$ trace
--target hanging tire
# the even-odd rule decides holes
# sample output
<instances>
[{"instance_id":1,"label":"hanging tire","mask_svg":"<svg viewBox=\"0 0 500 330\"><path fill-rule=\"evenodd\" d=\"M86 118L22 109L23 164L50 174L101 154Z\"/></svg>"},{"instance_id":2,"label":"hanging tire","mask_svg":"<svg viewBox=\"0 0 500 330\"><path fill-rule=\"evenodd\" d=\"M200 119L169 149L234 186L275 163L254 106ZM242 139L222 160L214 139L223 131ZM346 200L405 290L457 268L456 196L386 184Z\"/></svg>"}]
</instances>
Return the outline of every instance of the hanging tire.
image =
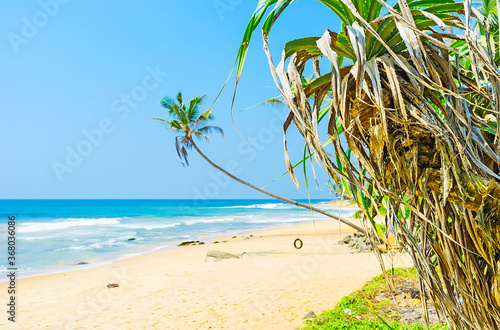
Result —
<instances>
[{"instance_id":1,"label":"hanging tire","mask_svg":"<svg viewBox=\"0 0 500 330\"><path fill-rule=\"evenodd\" d=\"M294 247L297 249L301 249L303 247L303 243L301 239L297 238L294 242Z\"/></svg>"}]
</instances>

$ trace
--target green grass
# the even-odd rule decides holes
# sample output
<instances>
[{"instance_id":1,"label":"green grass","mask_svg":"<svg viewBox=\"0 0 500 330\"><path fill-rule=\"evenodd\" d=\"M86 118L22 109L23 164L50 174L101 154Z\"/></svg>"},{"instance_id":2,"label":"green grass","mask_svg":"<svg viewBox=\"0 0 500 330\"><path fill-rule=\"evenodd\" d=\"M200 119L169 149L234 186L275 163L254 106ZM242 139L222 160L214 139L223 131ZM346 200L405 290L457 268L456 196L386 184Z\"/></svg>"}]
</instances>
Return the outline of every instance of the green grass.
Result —
<instances>
[{"instance_id":1,"label":"green grass","mask_svg":"<svg viewBox=\"0 0 500 330\"><path fill-rule=\"evenodd\" d=\"M428 328L423 324L418 323L410 324L406 324L396 321L399 312L386 308L393 304L392 299L388 298L379 302L373 303L370 298L388 290L384 275L380 274L364 285L362 289L354 292L342 298L333 310L323 312L320 317L312 320L306 320L302 329L347 330L410 330L425 330ZM414 268L406 269L399 268L392 270L388 270L388 276L394 275L394 279L402 281L416 279L416 272ZM450 328L444 324L436 324L431 326L431 330L449 330ZM351 310L351 314L343 312L347 309Z\"/></svg>"}]
</instances>

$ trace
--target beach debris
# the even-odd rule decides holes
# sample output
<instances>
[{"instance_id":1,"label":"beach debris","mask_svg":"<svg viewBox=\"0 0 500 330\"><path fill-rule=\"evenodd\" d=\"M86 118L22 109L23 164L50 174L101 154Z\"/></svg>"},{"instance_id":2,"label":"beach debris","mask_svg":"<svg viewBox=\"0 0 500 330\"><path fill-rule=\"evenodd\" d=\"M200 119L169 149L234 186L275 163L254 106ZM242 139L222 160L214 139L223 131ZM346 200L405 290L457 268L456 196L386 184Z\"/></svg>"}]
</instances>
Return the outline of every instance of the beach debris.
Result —
<instances>
[{"instance_id":1,"label":"beach debris","mask_svg":"<svg viewBox=\"0 0 500 330\"><path fill-rule=\"evenodd\" d=\"M108 283L107 286L107 288L114 288L119 287L119 284L113 283Z\"/></svg>"},{"instance_id":2,"label":"beach debris","mask_svg":"<svg viewBox=\"0 0 500 330\"><path fill-rule=\"evenodd\" d=\"M221 251L215 251L211 250L213 251L208 251L205 260L206 262L217 261L219 261L223 259L239 259L241 256L225 252Z\"/></svg>"},{"instance_id":3,"label":"beach debris","mask_svg":"<svg viewBox=\"0 0 500 330\"><path fill-rule=\"evenodd\" d=\"M128 241L134 241L137 239L135 238L129 238Z\"/></svg>"},{"instance_id":4,"label":"beach debris","mask_svg":"<svg viewBox=\"0 0 500 330\"><path fill-rule=\"evenodd\" d=\"M85 265L89 263L86 262L80 262L75 265Z\"/></svg>"},{"instance_id":5,"label":"beach debris","mask_svg":"<svg viewBox=\"0 0 500 330\"><path fill-rule=\"evenodd\" d=\"M185 246L202 245L206 243L199 241L187 241L183 242L177 245L180 246Z\"/></svg>"},{"instance_id":6,"label":"beach debris","mask_svg":"<svg viewBox=\"0 0 500 330\"><path fill-rule=\"evenodd\" d=\"M255 237L253 235L249 235L249 237Z\"/></svg>"},{"instance_id":7,"label":"beach debris","mask_svg":"<svg viewBox=\"0 0 500 330\"><path fill-rule=\"evenodd\" d=\"M246 236L245 235L244 240L248 240L250 238Z\"/></svg>"},{"instance_id":8,"label":"beach debris","mask_svg":"<svg viewBox=\"0 0 500 330\"><path fill-rule=\"evenodd\" d=\"M309 319L316 318L316 316L314 312L312 311L308 312L303 318L304 319Z\"/></svg>"},{"instance_id":9,"label":"beach debris","mask_svg":"<svg viewBox=\"0 0 500 330\"><path fill-rule=\"evenodd\" d=\"M240 258L248 257L251 255L249 253L245 252L243 252L240 256Z\"/></svg>"},{"instance_id":10,"label":"beach debris","mask_svg":"<svg viewBox=\"0 0 500 330\"><path fill-rule=\"evenodd\" d=\"M344 310L344 314L346 314L351 315L352 313L351 309L347 308L345 309Z\"/></svg>"},{"instance_id":11,"label":"beach debris","mask_svg":"<svg viewBox=\"0 0 500 330\"><path fill-rule=\"evenodd\" d=\"M339 245L343 245L348 244L348 246L352 251L352 253L360 253L367 252L372 250L372 246L369 239L363 233L357 232L352 235L348 235L346 236L338 242Z\"/></svg>"},{"instance_id":12,"label":"beach debris","mask_svg":"<svg viewBox=\"0 0 500 330\"><path fill-rule=\"evenodd\" d=\"M220 242L218 241L214 241L213 244L218 244Z\"/></svg>"},{"instance_id":13,"label":"beach debris","mask_svg":"<svg viewBox=\"0 0 500 330\"><path fill-rule=\"evenodd\" d=\"M232 236L233 239L238 237L236 236Z\"/></svg>"}]
</instances>

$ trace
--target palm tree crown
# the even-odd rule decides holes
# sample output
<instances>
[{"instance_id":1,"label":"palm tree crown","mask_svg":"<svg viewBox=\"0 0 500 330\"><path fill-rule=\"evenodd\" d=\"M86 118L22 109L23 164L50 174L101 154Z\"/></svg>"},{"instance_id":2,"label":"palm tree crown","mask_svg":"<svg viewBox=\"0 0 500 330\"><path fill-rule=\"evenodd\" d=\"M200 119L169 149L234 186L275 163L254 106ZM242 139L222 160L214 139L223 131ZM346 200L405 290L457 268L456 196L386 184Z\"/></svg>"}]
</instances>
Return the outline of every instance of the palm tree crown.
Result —
<instances>
[{"instance_id":1,"label":"palm tree crown","mask_svg":"<svg viewBox=\"0 0 500 330\"><path fill-rule=\"evenodd\" d=\"M224 131L219 127L206 124L215 118L211 111L214 109L208 109L200 114L199 106L204 102L206 95L198 96L192 99L185 105L180 91L175 99L165 97L161 100L161 104L167 111L172 120L167 120L155 117L151 119L165 123L172 131L184 133L176 138L176 148L177 154L183 165L189 165L187 157L187 149L191 149L193 145L193 136L211 141L207 134L214 131L219 133L224 136Z\"/></svg>"}]
</instances>

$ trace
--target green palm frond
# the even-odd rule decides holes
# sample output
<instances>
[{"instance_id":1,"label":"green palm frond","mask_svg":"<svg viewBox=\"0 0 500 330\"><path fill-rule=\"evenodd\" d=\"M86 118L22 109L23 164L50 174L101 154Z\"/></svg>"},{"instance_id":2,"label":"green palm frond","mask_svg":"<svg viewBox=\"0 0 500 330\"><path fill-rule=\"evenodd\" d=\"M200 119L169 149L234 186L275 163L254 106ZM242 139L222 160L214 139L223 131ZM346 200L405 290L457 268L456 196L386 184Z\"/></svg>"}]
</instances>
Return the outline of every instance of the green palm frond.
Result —
<instances>
[{"instance_id":1,"label":"green palm frond","mask_svg":"<svg viewBox=\"0 0 500 330\"><path fill-rule=\"evenodd\" d=\"M209 121L211 121L215 119L214 115L212 113L212 109L208 109L210 110L207 110L201 114L196 118L193 121L193 127L199 127L203 125Z\"/></svg>"},{"instance_id":2,"label":"green palm frond","mask_svg":"<svg viewBox=\"0 0 500 330\"><path fill-rule=\"evenodd\" d=\"M224 132L220 127L214 126L207 126L200 128L196 131L204 133L209 133L216 132L220 134L224 137Z\"/></svg>"},{"instance_id":3,"label":"green palm frond","mask_svg":"<svg viewBox=\"0 0 500 330\"><path fill-rule=\"evenodd\" d=\"M176 137L175 145L178 158L184 166L189 166L187 149L193 148L193 136L204 139L210 142L209 134L213 132L219 133L224 136L223 130L216 126L205 125L210 121L214 120L211 108L199 114L199 106L205 101L205 95L198 96L190 100L186 105L183 101L182 93L179 92L175 99L167 97L162 98L160 102L161 106L166 109L169 116L174 119L169 121L161 118L155 117L151 119L164 123L167 127L173 131L183 133L184 135Z\"/></svg>"},{"instance_id":4,"label":"green palm frond","mask_svg":"<svg viewBox=\"0 0 500 330\"><path fill-rule=\"evenodd\" d=\"M203 94L202 96L198 96L190 100L187 107L187 116L190 122L192 122L198 118L198 114L199 105L201 105L204 101L205 97Z\"/></svg>"}]
</instances>

